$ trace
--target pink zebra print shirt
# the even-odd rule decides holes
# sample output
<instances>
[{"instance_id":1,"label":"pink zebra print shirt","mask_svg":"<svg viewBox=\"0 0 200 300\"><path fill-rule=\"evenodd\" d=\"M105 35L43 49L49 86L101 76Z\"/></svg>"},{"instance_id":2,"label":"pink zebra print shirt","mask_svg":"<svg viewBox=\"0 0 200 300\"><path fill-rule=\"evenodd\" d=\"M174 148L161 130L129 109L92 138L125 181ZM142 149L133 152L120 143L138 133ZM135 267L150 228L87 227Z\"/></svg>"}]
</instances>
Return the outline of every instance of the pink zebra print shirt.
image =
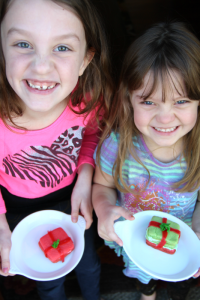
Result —
<instances>
[{"instance_id":1,"label":"pink zebra print shirt","mask_svg":"<svg viewBox=\"0 0 200 300\"><path fill-rule=\"evenodd\" d=\"M4 123L0 119L0 185L4 186L9 192L17 196L27 198L36 198L44 196L71 184L75 177L77 170L81 164L88 163L94 166L93 154L98 141L97 135L98 131L97 125L86 129L88 123L91 116L90 114L84 121L84 116L75 114L67 107L58 119L50 126L40 130L30 131L26 131L14 129L14 133L6 127ZM0 213L6 213L6 208L1 193L0 194Z\"/></svg>"}]
</instances>

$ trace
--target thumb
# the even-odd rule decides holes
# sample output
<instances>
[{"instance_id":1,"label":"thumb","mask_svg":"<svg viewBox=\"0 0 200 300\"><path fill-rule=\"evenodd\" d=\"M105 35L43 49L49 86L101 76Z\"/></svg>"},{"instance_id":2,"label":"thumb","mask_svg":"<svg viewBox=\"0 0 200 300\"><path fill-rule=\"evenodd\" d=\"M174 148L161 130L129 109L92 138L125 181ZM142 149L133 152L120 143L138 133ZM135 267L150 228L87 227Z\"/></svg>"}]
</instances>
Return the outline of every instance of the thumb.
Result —
<instances>
[{"instance_id":1,"label":"thumb","mask_svg":"<svg viewBox=\"0 0 200 300\"><path fill-rule=\"evenodd\" d=\"M119 212L121 216L128 220L130 220L130 221L135 219L133 215L133 213L126 209L122 207L120 207L120 212Z\"/></svg>"},{"instance_id":2,"label":"thumb","mask_svg":"<svg viewBox=\"0 0 200 300\"><path fill-rule=\"evenodd\" d=\"M71 211L71 219L73 223L76 223L78 220L79 210L75 208L74 207Z\"/></svg>"},{"instance_id":3,"label":"thumb","mask_svg":"<svg viewBox=\"0 0 200 300\"><path fill-rule=\"evenodd\" d=\"M80 203L77 201L74 200L74 198L72 202L71 200L71 219L73 223L76 223L78 220L79 211L80 207Z\"/></svg>"},{"instance_id":4,"label":"thumb","mask_svg":"<svg viewBox=\"0 0 200 300\"><path fill-rule=\"evenodd\" d=\"M1 251L1 266L3 273L8 274L9 272L10 266L10 262L9 258L10 248L3 248Z\"/></svg>"}]
</instances>

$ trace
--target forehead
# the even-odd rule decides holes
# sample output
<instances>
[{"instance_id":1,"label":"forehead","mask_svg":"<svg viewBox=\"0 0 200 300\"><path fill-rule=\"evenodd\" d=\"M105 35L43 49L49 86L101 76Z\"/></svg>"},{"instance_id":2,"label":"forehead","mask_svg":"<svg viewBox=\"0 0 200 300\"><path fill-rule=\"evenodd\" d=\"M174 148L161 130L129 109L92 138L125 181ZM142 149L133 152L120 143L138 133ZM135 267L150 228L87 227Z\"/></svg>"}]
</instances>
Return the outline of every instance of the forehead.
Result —
<instances>
[{"instance_id":1,"label":"forehead","mask_svg":"<svg viewBox=\"0 0 200 300\"><path fill-rule=\"evenodd\" d=\"M143 80L142 84L139 89L133 92L136 93L140 96L150 98L155 98L162 99L162 101L166 101L167 99L172 97L174 98L182 96L186 97L186 92L183 80L181 76L177 71L173 70L167 70L163 72L156 74L151 71L147 73Z\"/></svg>"},{"instance_id":2,"label":"forehead","mask_svg":"<svg viewBox=\"0 0 200 300\"><path fill-rule=\"evenodd\" d=\"M75 13L66 5L54 2L50 0L12 0L10 4L7 12L2 23L2 32L6 37L10 32L12 33L16 32L12 29L21 29L33 33L38 36L45 34L46 37L56 35L75 33L78 37L80 41L85 40L85 34L84 29L82 23Z\"/></svg>"}]
</instances>

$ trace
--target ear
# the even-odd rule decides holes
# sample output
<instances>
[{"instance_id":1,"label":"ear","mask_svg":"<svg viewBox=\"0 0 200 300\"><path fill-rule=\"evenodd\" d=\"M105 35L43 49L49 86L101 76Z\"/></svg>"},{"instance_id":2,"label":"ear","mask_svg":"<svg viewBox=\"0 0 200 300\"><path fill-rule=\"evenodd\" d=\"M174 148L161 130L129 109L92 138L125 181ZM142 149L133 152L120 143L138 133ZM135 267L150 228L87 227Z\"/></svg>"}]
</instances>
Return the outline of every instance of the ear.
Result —
<instances>
[{"instance_id":1,"label":"ear","mask_svg":"<svg viewBox=\"0 0 200 300\"><path fill-rule=\"evenodd\" d=\"M95 54L95 51L90 49L91 50L88 50L84 58L81 66L79 70L79 76L81 76L84 72L87 67L92 60Z\"/></svg>"}]
</instances>

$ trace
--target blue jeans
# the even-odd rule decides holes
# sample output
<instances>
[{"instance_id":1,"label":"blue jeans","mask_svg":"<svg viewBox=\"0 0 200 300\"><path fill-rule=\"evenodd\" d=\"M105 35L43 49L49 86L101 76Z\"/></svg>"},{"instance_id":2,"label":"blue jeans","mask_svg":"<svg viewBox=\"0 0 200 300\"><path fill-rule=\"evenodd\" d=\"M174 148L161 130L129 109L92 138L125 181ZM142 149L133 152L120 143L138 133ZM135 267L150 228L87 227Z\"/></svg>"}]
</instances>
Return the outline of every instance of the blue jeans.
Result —
<instances>
[{"instance_id":1,"label":"blue jeans","mask_svg":"<svg viewBox=\"0 0 200 300\"><path fill-rule=\"evenodd\" d=\"M92 225L89 229L85 231L85 249L82 258L78 264L75 269L76 274L81 290L83 296L85 300L100 300L100 292L99 288L100 274L101 269L100 266L100 262L95 249L94 244L94 229ZM65 293L64 285L65 279L65 275L64 277L51 281L36 281L37 289L41 300L67 300ZM28 214L15 214L7 213L6 215L11 231L15 228L14 227ZM48 209L52 209L64 212L70 214L71 210L70 201L64 201Z\"/></svg>"}]
</instances>

